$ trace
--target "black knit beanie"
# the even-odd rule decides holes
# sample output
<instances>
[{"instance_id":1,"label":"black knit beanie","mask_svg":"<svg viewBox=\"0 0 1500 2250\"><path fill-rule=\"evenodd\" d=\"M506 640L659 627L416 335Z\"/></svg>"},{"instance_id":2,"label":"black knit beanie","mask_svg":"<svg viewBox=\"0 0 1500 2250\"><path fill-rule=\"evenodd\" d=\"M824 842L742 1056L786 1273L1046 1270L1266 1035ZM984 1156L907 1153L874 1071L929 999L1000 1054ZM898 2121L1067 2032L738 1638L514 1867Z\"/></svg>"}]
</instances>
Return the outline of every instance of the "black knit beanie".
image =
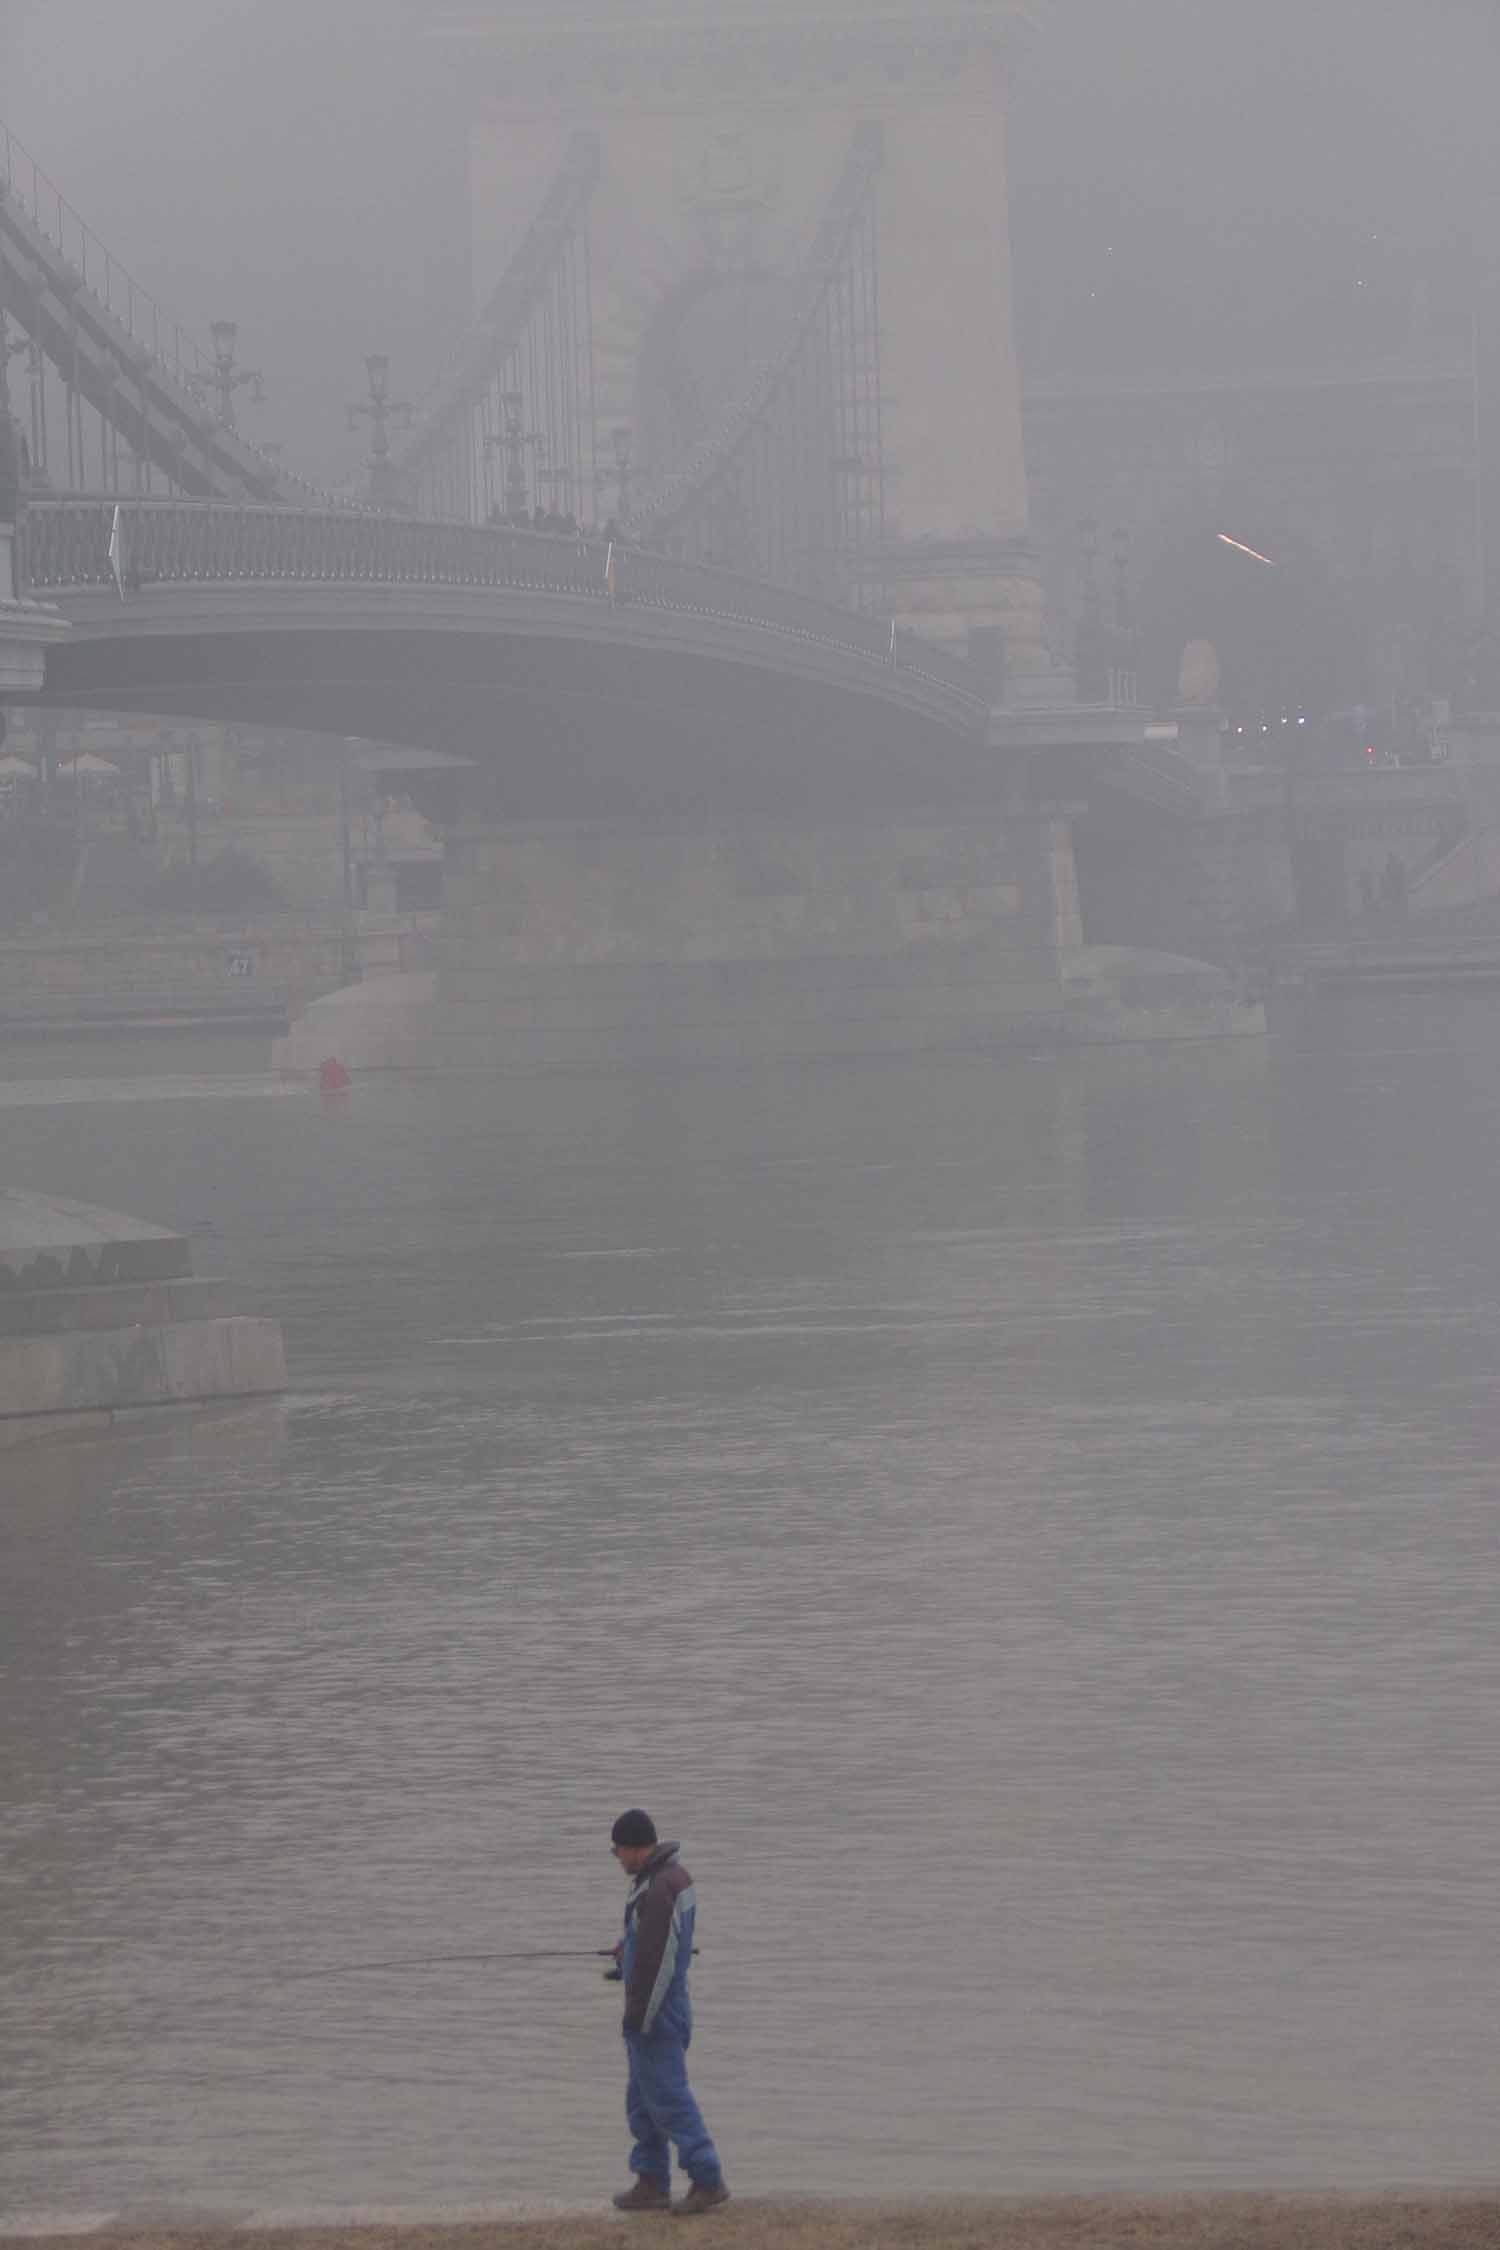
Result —
<instances>
[{"instance_id":1,"label":"black knit beanie","mask_svg":"<svg viewBox=\"0 0 1500 2250\"><path fill-rule=\"evenodd\" d=\"M633 1808L623 1813L614 1823L611 1834L612 1843L626 1848L654 1846L658 1840L656 1828L648 1813L638 1808Z\"/></svg>"}]
</instances>

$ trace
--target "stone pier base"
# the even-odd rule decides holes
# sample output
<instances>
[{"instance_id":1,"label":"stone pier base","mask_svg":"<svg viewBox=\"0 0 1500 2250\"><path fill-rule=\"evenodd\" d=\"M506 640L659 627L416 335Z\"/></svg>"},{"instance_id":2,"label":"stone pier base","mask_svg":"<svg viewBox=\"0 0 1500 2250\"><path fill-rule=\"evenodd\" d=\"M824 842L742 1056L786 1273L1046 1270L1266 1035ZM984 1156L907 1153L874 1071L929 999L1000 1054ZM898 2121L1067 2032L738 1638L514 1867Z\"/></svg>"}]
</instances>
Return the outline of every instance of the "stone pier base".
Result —
<instances>
[{"instance_id":1,"label":"stone pier base","mask_svg":"<svg viewBox=\"0 0 1500 2250\"><path fill-rule=\"evenodd\" d=\"M181 1235L84 1205L0 1191L0 1449L33 1436L110 1421L120 1413L190 1402L260 1397L286 1390L287 1374L281 1329L275 1320L235 1315L228 1310L222 1283L192 1274L190 1246Z\"/></svg>"},{"instance_id":2,"label":"stone pier base","mask_svg":"<svg viewBox=\"0 0 1500 2250\"><path fill-rule=\"evenodd\" d=\"M762 821L470 824L450 833L432 1054L437 1068L591 1068L654 1062L690 1064L977 1049L1054 1035L1064 1013L1059 952L1078 938L1067 823L1052 816L983 811L967 821L935 816L800 826Z\"/></svg>"},{"instance_id":3,"label":"stone pier base","mask_svg":"<svg viewBox=\"0 0 1500 2250\"><path fill-rule=\"evenodd\" d=\"M286 1390L287 1376L281 1327L273 1320L233 1316L186 1323L0 1340L0 1444L27 1434L24 1424L62 1416L80 1424L142 1407L271 1395Z\"/></svg>"},{"instance_id":4,"label":"stone pier base","mask_svg":"<svg viewBox=\"0 0 1500 2250\"><path fill-rule=\"evenodd\" d=\"M1238 958L1245 946L1294 919L1296 902L1285 812L1279 805L1184 820L1101 788L1077 828L1077 867L1090 930L1104 933L1113 944L1166 951L1212 961Z\"/></svg>"}]
</instances>

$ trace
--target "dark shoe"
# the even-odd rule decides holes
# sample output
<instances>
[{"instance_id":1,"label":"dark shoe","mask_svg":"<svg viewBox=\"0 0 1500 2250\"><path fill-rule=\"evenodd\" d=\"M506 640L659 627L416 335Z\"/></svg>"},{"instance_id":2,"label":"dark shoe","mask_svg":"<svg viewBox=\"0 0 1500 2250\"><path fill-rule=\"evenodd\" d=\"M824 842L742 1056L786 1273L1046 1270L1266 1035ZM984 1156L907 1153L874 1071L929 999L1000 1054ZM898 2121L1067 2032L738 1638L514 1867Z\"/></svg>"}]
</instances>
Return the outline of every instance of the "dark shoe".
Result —
<instances>
[{"instance_id":1,"label":"dark shoe","mask_svg":"<svg viewBox=\"0 0 1500 2250\"><path fill-rule=\"evenodd\" d=\"M631 2188L614 2196L613 2206L624 2213L671 2210L670 2191L642 2177L638 2177Z\"/></svg>"},{"instance_id":2,"label":"dark shoe","mask_svg":"<svg viewBox=\"0 0 1500 2250\"><path fill-rule=\"evenodd\" d=\"M728 2202L731 2193L723 2180L709 2188L694 2182L685 2197L672 2207L673 2215L680 2218L702 2215Z\"/></svg>"}]
</instances>

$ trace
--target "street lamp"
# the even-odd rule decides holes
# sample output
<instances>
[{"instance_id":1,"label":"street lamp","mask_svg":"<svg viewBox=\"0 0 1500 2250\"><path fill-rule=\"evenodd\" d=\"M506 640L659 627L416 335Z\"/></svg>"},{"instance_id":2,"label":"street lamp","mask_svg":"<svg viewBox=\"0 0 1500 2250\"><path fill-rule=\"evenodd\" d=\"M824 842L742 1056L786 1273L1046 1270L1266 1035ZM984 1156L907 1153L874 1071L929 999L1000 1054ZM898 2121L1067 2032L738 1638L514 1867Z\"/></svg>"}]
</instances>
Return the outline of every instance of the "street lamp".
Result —
<instances>
[{"instance_id":1,"label":"street lamp","mask_svg":"<svg viewBox=\"0 0 1500 2250\"><path fill-rule=\"evenodd\" d=\"M29 447L23 466L31 478L45 482L45 462L43 442L44 424L43 406L45 375L45 363L40 343L22 329L12 338L4 314L0 310L0 407L9 407L9 365L12 359L24 359L26 363L29 398Z\"/></svg>"},{"instance_id":2,"label":"street lamp","mask_svg":"<svg viewBox=\"0 0 1500 2250\"><path fill-rule=\"evenodd\" d=\"M213 368L200 377L195 387L199 389L210 388L217 394L216 415L221 426L233 433L236 428L234 400L236 391L248 386L254 403L262 403L264 398L262 371L241 367L237 361L238 324L231 320L213 321L210 329L214 358Z\"/></svg>"},{"instance_id":3,"label":"street lamp","mask_svg":"<svg viewBox=\"0 0 1500 2250\"><path fill-rule=\"evenodd\" d=\"M9 405L9 361L12 355L28 347L24 337L18 345L9 341L4 312L0 310L0 523L14 524L19 522L23 495L27 480L26 446L19 422L11 415Z\"/></svg>"},{"instance_id":4,"label":"street lamp","mask_svg":"<svg viewBox=\"0 0 1500 2250\"><path fill-rule=\"evenodd\" d=\"M4 309L0 309L0 403L8 406L9 386L9 363L12 358L29 357L32 349L31 339L23 332L13 339L10 334Z\"/></svg>"},{"instance_id":5,"label":"street lamp","mask_svg":"<svg viewBox=\"0 0 1500 2250\"><path fill-rule=\"evenodd\" d=\"M375 352L365 357L368 392L367 399L346 406L347 427L352 431L361 419L368 419L373 427L369 464L370 498L377 507L390 507L396 502L396 471L390 457L389 427L393 419L404 427L410 425L414 410L408 401L393 401L389 395L389 354Z\"/></svg>"},{"instance_id":6,"label":"street lamp","mask_svg":"<svg viewBox=\"0 0 1500 2250\"><path fill-rule=\"evenodd\" d=\"M1107 699L1109 662L1107 633L1098 572L1098 522L1093 518L1081 520L1076 528L1080 583L1075 635L1074 661L1080 700L1097 702Z\"/></svg>"},{"instance_id":7,"label":"street lamp","mask_svg":"<svg viewBox=\"0 0 1500 2250\"><path fill-rule=\"evenodd\" d=\"M1113 602L1114 626L1123 643L1128 643L1133 632L1131 589L1131 538L1128 528L1117 525L1112 536Z\"/></svg>"},{"instance_id":8,"label":"street lamp","mask_svg":"<svg viewBox=\"0 0 1500 2250\"><path fill-rule=\"evenodd\" d=\"M513 521L523 520L528 512L528 494L524 465L523 394L518 391L507 391L501 398L505 463L505 513Z\"/></svg>"},{"instance_id":9,"label":"street lamp","mask_svg":"<svg viewBox=\"0 0 1500 2250\"><path fill-rule=\"evenodd\" d=\"M568 467L551 465L548 432L524 429L525 396L520 390L500 394L501 429L484 437L485 453L500 452L504 458L503 506L499 513L514 526L524 526L545 516L553 519L552 529L563 512L563 503L569 496L571 473ZM544 488L550 495L552 504L545 512L541 509ZM532 458L529 483L525 456L529 450ZM530 513L533 495L536 503L537 518Z\"/></svg>"},{"instance_id":10,"label":"street lamp","mask_svg":"<svg viewBox=\"0 0 1500 2250\"><path fill-rule=\"evenodd\" d=\"M628 522L630 509L629 481L633 448L633 431L629 425L620 425L613 429L611 442L616 471L617 493L616 516L622 530Z\"/></svg>"}]
</instances>

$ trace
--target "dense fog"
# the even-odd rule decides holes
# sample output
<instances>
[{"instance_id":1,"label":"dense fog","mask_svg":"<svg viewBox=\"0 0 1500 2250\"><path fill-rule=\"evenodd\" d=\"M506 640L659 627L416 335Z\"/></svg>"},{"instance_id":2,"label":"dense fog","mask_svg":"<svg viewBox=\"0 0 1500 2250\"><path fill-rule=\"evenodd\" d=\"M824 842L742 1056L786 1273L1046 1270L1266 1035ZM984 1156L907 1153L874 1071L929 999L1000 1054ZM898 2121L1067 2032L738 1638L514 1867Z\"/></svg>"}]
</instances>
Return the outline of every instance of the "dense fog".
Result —
<instances>
[{"instance_id":1,"label":"dense fog","mask_svg":"<svg viewBox=\"0 0 1500 2250\"><path fill-rule=\"evenodd\" d=\"M1101 2244L1496 2250L1500 1664L1495 1397L1500 1278L1500 0L696 0L753 35L672 58L690 0L0 0L0 508L0 2236L156 2250L405 2214L386 2250L475 2250L438 2222L553 2212L547 2242L620 2244L609 2207L663 2209L670 2152L739 2244ZM978 14L1008 19L994 40L928 36ZM1268 2195L1337 2191L1302 2221Z\"/></svg>"},{"instance_id":2,"label":"dense fog","mask_svg":"<svg viewBox=\"0 0 1500 2250\"><path fill-rule=\"evenodd\" d=\"M1417 332L1467 353L1473 311L1499 276L1500 159L1492 126L1500 31L1486 0L1439 0L1375 10L1353 1L1229 0L1048 0L1019 80L1010 126L1020 350L1032 376L1352 365L1400 352ZM231 313L267 366L270 395L259 424L327 472L358 458L342 426L344 396L367 349L387 349L406 382L421 387L456 339L464 297L466 197L453 85L410 0L136 0L5 0L0 113L97 230L166 302L196 323Z\"/></svg>"}]
</instances>

